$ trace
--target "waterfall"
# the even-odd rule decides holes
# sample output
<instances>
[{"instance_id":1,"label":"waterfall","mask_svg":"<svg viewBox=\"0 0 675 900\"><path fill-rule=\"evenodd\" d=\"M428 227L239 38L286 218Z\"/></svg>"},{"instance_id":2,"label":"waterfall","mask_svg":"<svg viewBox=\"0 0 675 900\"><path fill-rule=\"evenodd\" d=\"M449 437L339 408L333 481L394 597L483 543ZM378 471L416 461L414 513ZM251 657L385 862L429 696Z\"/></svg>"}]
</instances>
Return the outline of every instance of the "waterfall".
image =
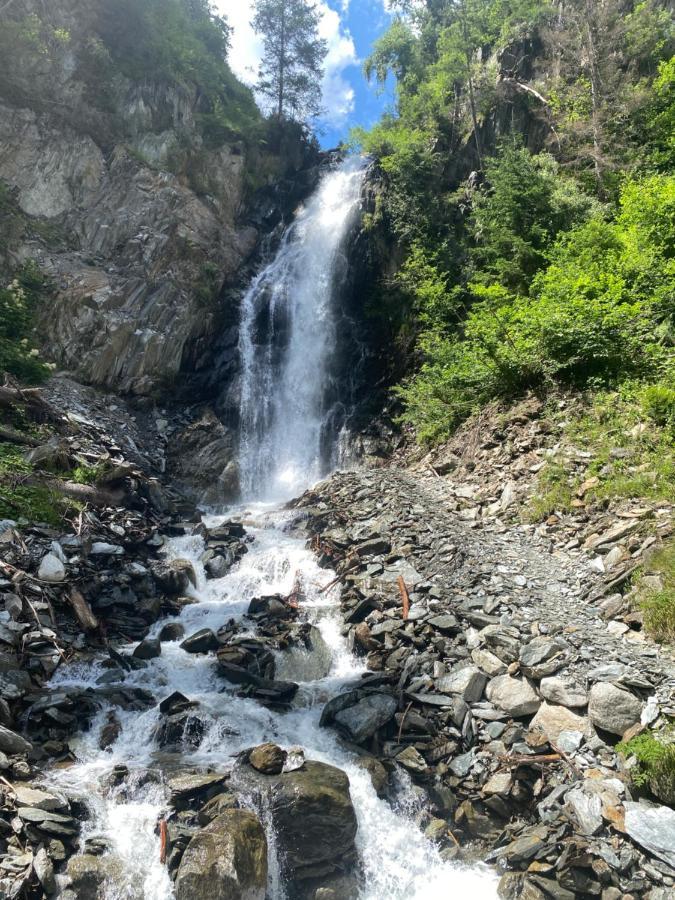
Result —
<instances>
[{"instance_id":1,"label":"waterfall","mask_svg":"<svg viewBox=\"0 0 675 900\"><path fill-rule=\"evenodd\" d=\"M335 375L339 293L348 272L343 248L358 211L366 164L363 159L350 157L328 173L286 232L275 258L257 275L243 298L239 342L241 363L240 426L239 462L241 491L243 498L278 498L292 495L319 478L331 467L336 439L330 399L330 387Z\"/></svg>"}]
</instances>

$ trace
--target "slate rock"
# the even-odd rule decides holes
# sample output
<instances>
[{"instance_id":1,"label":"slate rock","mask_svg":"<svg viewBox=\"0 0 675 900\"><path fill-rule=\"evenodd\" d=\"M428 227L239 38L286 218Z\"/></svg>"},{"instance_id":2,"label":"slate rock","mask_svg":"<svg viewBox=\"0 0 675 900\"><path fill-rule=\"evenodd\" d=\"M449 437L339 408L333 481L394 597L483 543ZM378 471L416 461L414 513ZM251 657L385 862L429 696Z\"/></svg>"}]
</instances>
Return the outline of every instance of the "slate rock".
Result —
<instances>
[{"instance_id":1,"label":"slate rock","mask_svg":"<svg viewBox=\"0 0 675 900\"><path fill-rule=\"evenodd\" d=\"M547 742L556 744L561 733L567 731L574 731L589 734L590 724L588 718L577 715L565 707L543 702L530 724L527 739L530 746L540 746Z\"/></svg>"},{"instance_id":2,"label":"slate rock","mask_svg":"<svg viewBox=\"0 0 675 900\"><path fill-rule=\"evenodd\" d=\"M626 802L624 806L625 812L625 827L628 834L635 842L675 870L675 810L665 806L655 806L632 802Z\"/></svg>"},{"instance_id":3,"label":"slate rock","mask_svg":"<svg viewBox=\"0 0 675 900\"><path fill-rule=\"evenodd\" d=\"M436 680L436 686L439 692L460 695L467 703L478 702L481 698L488 680L487 676L475 665L469 665L454 669L449 673Z\"/></svg>"},{"instance_id":4,"label":"slate rock","mask_svg":"<svg viewBox=\"0 0 675 900\"><path fill-rule=\"evenodd\" d=\"M159 638L146 638L137 645L132 654L135 659L148 660L155 659L161 655L161 644Z\"/></svg>"},{"instance_id":5,"label":"slate rock","mask_svg":"<svg viewBox=\"0 0 675 900\"><path fill-rule=\"evenodd\" d=\"M38 570L38 578L43 581L50 583L58 583L64 581L66 577L66 570L62 561L53 553L47 553L41 560Z\"/></svg>"},{"instance_id":6,"label":"slate rock","mask_svg":"<svg viewBox=\"0 0 675 900\"><path fill-rule=\"evenodd\" d=\"M339 729L345 733L354 743L361 743L369 738L381 727L392 719L398 707L396 699L391 694L375 693L366 696L353 705L339 711L334 715L334 720Z\"/></svg>"}]
</instances>

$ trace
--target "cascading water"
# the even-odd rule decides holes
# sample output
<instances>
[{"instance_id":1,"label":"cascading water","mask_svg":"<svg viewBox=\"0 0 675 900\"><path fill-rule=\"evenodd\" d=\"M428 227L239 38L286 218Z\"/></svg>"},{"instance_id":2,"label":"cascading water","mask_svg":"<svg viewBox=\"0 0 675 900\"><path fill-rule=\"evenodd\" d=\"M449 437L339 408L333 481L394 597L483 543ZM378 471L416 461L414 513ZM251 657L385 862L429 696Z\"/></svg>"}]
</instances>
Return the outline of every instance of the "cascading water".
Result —
<instances>
[{"instance_id":1,"label":"cascading water","mask_svg":"<svg viewBox=\"0 0 675 900\"><path fill-rule=\"evenodd\" d=\"M227 773L237 752L269 740L287 747L302 744L306 757L335 765L347 772L358 823L357 845L363 868L362 900L437 900L449 896L496 900L496 875L481 865L471 867L443 861L435 847L425 839L413 820L414 794L409 788L397 810L378 797L368 774L332 730L318 725L324 702L354 682L363 666L349 651L340 628L338 587L326 589L334 574L318 567L312 553L286 527L287 514L258 504L246 509L246 526L253 540L248 553L223 578L206 580L202 558L205 543L199 535L168 539L164 547L166 557L191 559L198 577L193 600L176 619L189 635L202 627L217 631L229 619L241 620L252 598L273 594L289 595L299 572L304 592L302 615L320 630L324 645L319 667L289 659L278 670L301 685L290 711L269 710L254 700L237 696L237 688L220 678L212 654L188 654L177 641L163 642L161 654L144 668L119 675L127 686L144 688L157 702L153 709L116 711L121 731L110 747L101 750L99 738L112 710L103 695L100 715L72 746L78 760L67 769L55 769L47 778L48 784L86 803L91 813L82 836L104 846L109 875L101 891L106 900L171 900L174 888L161 858L156 822L169 811L166 777L197 766ZM361 161L349 161L327 176L287 234L275 261L259 275L245 298L241 342L244 371L242 398L242 474L247 494L306 487L328 461L321 454L322 434L328 415L324 400L335 320L333 298L340 279L341 247L358 203L363 172ZM195 703L204 727L198 747L172 752L161 751L154 736L161 716L157 705L176 690ZM64 665L51 682L56 689L110 687L110 672L100 662ZM288 900L274 855L275 835L268 832L270 860L269 900ZM168 623L166 619L155 624L151 636ZM241 516L244 510L231 510L228 517ZM226 517L205 522L213 526ZM282 329L283 342L274 337Z\"/></svg>"},{"instance_id":2,"label":"cascading water","mask_svg":"<svg viewBox=\"0 0 675 900\"><path fill-rule=\"evenodd\" d=\"M240 444L239 457L241 492L245 498L275 498L291 496L318 479L331 465L336 435L330 433L333 421L327 389L331 376L331 362L336 347L337 299L348 268L343 248L359 206L366 162L359 158L350 158L328 173L286 233L274 260L257 275L243 298L239 344L242 368L240 407Z\"/></svg>"}]
</instances>

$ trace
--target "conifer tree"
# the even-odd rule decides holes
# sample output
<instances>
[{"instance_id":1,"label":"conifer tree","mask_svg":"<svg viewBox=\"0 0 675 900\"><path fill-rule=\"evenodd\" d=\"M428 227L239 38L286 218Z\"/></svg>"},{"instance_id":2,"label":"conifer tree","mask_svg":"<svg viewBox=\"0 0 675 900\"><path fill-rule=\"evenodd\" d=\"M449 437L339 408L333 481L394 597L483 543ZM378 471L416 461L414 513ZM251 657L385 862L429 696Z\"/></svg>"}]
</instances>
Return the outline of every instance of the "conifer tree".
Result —
<instances>
[{"instance_id":1,"label":"conifer tree","mask_svg":"<svg viewBox=\"0 0 675 900\"><path fill-rule=\"evenodd\" d=\"M318 35L319 13L315 4L309 0L256 0L254 7L255 13L252 23L254 30L262 35L264 50L257 85L258 92L272 104L277 117L302 120L319 114L321 101L321 82L323 71L322 65L327 52L327 44Z\"/></svg>"}]
</instances>

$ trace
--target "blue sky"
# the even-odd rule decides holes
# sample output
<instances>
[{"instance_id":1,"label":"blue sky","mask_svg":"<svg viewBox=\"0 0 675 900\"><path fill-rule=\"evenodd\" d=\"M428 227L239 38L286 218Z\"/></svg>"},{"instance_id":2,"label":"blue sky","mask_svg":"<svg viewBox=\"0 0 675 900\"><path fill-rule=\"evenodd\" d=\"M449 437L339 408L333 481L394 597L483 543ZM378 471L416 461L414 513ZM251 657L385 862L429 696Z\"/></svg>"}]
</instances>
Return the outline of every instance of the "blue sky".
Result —
<instances>
[{"instance_id":1,"label":"blue sky","mask_svg":"<svg viewBox=\"0 0 675 900\"><path fill-rule=\"evenodd\" d=\"M368 84L362 73L362 62L368 55L373 43L386 29L391 19L387 0L317 0L321 16L320 33L328 44L323 87L323 99L326 115L318 125L319 138L323 147L332 148L349 135L349 129L355 125L370 126L376 122L382 111L392 103L391 86L382 94L374 84ZM225 14L233 28L230 62L236 73L247 83L254 82L261 51L261 43L250 27L252 0L216 0L216 7Z\"/></svg>"}]
</instances>

